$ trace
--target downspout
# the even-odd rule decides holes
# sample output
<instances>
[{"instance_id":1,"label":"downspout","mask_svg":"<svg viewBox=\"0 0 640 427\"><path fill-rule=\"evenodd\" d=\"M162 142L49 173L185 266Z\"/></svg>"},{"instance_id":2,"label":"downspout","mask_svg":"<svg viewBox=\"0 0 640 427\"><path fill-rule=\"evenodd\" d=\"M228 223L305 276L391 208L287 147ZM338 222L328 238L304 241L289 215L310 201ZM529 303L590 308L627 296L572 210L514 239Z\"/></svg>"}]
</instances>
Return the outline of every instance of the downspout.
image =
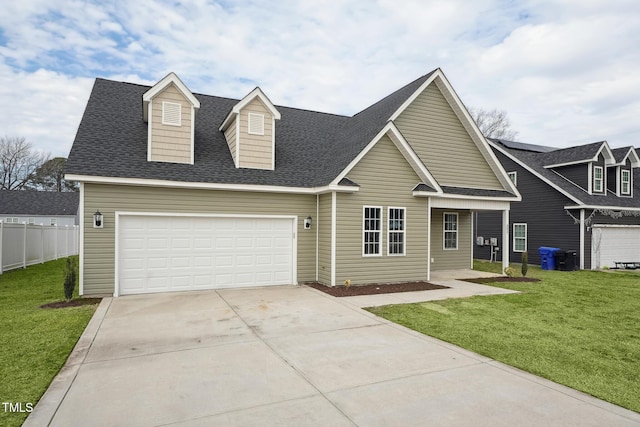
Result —
<instances>
[{"instance_id":1,"label":"downspout","mask_svg":"<svg viewBox=\"0 0 640 427\"><path fill-rule=\"evenodd\" d=\"M502 248L502 273L509 267L509 209L504 209L502 216L503 217L502 232L503 236L502 237L503 241Z\"/></svg>"},{"instance_id":2,"label":"downspout","mask_svg":"<svg viewBox=\"0 0 640 427\"><path fill-rule=\"evenodd\" d=\"M331 224L331 286L335 286L336 284L336 220L337 214L336 216L337 200L336 193L334 190L331 194L332 194Z\"/></svg>"},{"instance_id":3,"label":"downspout","mask_svg":"<svg viewBox=\"0 0 640 427\"><path fill-rule=\"evenodd\" d=\"M580 235L579 233L580 239L580 259L579 266L580 270L584 270L585 266L585 210L581 208L580 213Z\"/></svg>"},{"instance_id":4,"label":"downspout","mask_svg":"<svg viewBox=\"0 0 640 427\"><path fill-rule=\"evenodd\" d=\"M427 200L427 223L428 227L427 232L427 280L428 282L430 280L431 266L431 233L432 229L431 218L431 200L430 196Z\"/></svg>"},{"instance_id":5,"label":"downspout","mask_svg":"<svg viewBox=\"0 0 640 427\"><path fill-rule=\"evenodd\" d=\"M319 193L316 196L316 233L315 256L315 281L318 282L319 278L319 251L318 247L319 243Z\"/></svg>"}]
</instances>

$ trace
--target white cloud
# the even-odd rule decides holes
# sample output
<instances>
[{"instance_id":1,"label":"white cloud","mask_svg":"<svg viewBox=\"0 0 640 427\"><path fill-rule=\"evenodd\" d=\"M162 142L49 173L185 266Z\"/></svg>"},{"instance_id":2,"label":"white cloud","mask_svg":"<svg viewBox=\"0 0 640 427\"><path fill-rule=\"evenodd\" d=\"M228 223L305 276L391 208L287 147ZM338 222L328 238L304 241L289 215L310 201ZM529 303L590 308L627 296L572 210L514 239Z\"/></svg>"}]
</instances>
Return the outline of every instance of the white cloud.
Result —
<instances>
[{"instance_id":1,"label":"white cloud","mask_svg":"<svg viewBox=\"0 0 640 427\"><path fill-rule=\"evenodd\" d=\"M95 76L151 85L172 70L195 92L239 98L259 84L276 104L351 115L435 67L442 67L464 102L473 106L505 109L525 142L565 145L606 138L614 145L639 144L640 86L634 72L640 63L636 32L640 25L640 7L633 1L574 0L560 3L537 0L516 2L451 0L447 2L415 0L398 3L390 0L315 2L249 0L225 3L201 0L179 3L158 0L107 2L69 0L10 2L0 10L0 90L6 102L0 123L0 132L24 135L45 146L69 149Z\"/></svg>"}]
</instances>

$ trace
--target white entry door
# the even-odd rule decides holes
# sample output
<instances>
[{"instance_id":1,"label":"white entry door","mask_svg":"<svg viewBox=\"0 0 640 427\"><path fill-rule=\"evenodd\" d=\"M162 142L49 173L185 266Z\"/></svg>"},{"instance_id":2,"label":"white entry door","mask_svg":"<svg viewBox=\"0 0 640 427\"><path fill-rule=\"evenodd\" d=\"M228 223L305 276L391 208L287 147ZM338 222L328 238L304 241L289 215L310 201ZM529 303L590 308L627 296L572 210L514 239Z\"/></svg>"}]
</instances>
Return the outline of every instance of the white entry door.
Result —
<instances>
[{"instance_id":1,"label":"white entry door","mask_svg":"<svg viewBox=\"0 0 640 427\"><path fill-rule=\"evenodd\" d=\"M119 218L117 230L117 266L118 282L116 290L118 295L224 288L291 284L295 283L295 239L293 218L236 217L128 215L122 214Z\"/></svg>"}]
</instances>

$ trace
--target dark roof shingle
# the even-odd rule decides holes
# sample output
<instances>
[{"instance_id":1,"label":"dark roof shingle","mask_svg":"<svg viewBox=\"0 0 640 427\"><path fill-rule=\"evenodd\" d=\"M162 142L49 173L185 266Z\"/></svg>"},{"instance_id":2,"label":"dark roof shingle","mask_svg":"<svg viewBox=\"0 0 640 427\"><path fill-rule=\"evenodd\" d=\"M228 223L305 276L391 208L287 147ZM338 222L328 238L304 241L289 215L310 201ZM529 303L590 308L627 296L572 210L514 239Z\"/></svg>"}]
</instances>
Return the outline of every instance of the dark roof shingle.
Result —
<instances>
[{"instance_id":1,"label":"dark roof shingle","mask_svg":"<svg viewBox=\"0 0 640 427\"><path fill-rule=\"evenodd\" d=\"M79 192L54 192L32 191L20 191L0 190L0 214L7 215L31 215L64 216L66 215L73 216L77 214L79 205Z\"/></svg>"}]
</instances>

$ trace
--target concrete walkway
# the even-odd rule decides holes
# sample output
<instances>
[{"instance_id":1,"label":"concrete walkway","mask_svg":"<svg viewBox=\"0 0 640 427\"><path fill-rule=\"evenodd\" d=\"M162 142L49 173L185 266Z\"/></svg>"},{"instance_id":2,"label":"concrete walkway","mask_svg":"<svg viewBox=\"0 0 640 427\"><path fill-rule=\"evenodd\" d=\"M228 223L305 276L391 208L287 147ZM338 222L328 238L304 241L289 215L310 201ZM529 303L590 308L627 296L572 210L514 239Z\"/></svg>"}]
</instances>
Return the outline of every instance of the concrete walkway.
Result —
<instances>
[{"instance_id":1,"label":"concrete walkway","mask_svg":"<svg viewBox=\"0 0 640 427\"><path fill-rule=\"evenodd\" d=\"M277 287L132 296L104 299L68 361L24 425L29 426L269 426L399 426L422 425L453 426L640 426L640 415L383 320L359 308L363 300L335 298L309 287ZM454 284L452 295L466 295L474 289L480 294L488 292L487 288ZM439 282L455 282L450 278L434 279ZM433 299L422 293L419 298Z\"/></svg>"}]
</instances>

